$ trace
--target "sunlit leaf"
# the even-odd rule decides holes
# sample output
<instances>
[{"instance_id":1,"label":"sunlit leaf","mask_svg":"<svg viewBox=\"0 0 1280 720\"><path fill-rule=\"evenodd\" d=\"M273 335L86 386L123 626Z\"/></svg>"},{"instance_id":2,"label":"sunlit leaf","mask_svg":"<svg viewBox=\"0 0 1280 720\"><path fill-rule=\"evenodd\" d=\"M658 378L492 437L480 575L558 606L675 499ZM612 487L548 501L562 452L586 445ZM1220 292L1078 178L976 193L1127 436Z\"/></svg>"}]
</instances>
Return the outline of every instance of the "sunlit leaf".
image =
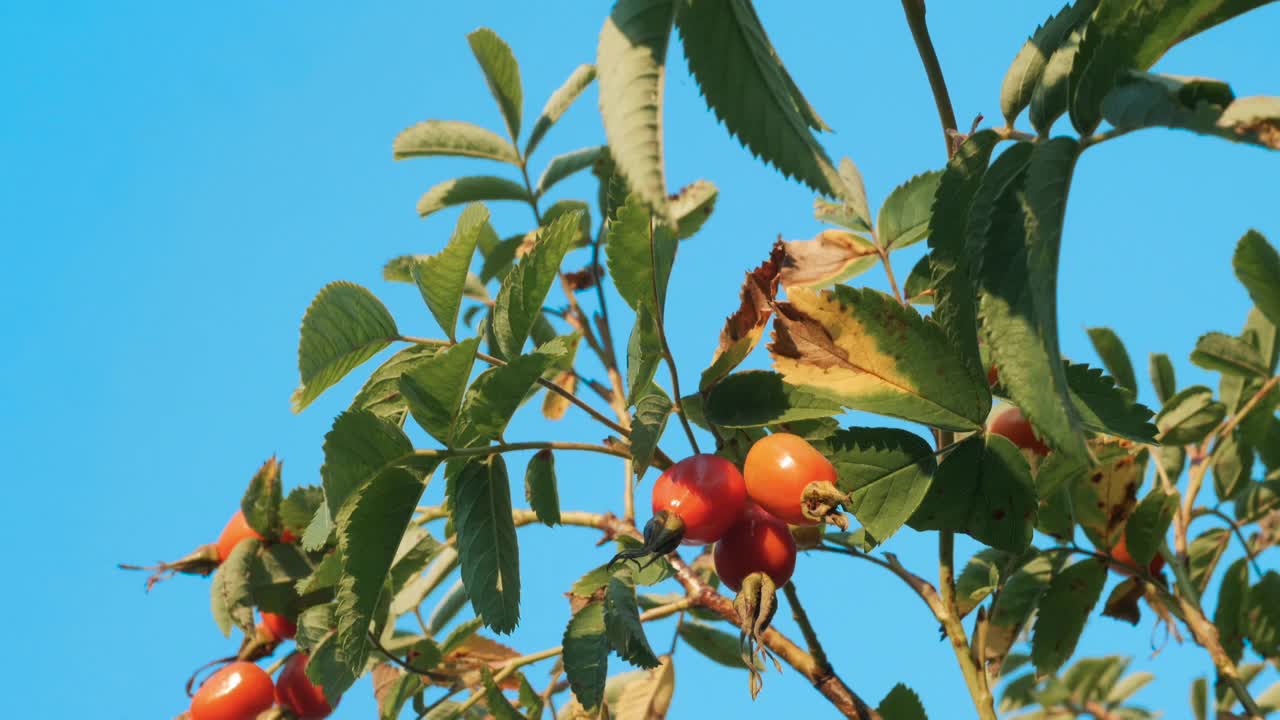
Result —
<instances>
[{"instance_id":1,"label":"sunlit leaf","mask_svg":"<svg viewBox=\"0 0 1280 720\"><path fill-rule=\"evenodd\" d=\"M947 530L963 532L983 543L1010 552L1023 552L1029 545L1036 518L1038 500L1028 464L1015 445L999 435L987 434L973 437L952 450L942 461L926 496L910 519L911 526L919 530Z\"/></svg>"},{"instance_id":2,"label":"sunlit leaf","mask_svg":"<svg viewBox=\"0 0 1280 720\"><path fill-rule=\"evenodd\" d=\"M859 234L842 230L827 229L810 240L784 241L785 254L782 261L780 278L783 285L788 288L824 288L844 282L873 267L879 259L878 251L870 240Z\"/></svg>"},{"instance_id":3,"label":"sunlit leaf","mask_svg":"<svg viewBox=\"0 0 1280 720\"><path fill-rule=\"evenodd\" d=\"M931 220L931 209L942 174L941 170L917 175L890 192L879 212L877 222L877 238L881 246L888 250L897 250L925 239Z\"/></svg>"},{"instance_id":4,"label":"sunlit leaf","mask_svg":"<svg viewBox=\"0 0 1280 720\"><path fill-rule=\"evenodd\" d=\"M466 176L444 181L430 188L419 200L416 207L419 216L425 217L443 209L474 202L485 201L512 200L528 202L531 197L524 186L505 178L494 176Z\"/></svg>"},{"instance_id":5,"label":"sunlit leaf","mask_svg":"<svg viewBox=\"0 0 1280 720\"><path fill-rule=\"evenodd\" d=\"M507 471L501 455L469 461L449 477L448 490L452 518L457 536L462 579L475 611L488 627L500 633L510 633L520 620L520 569L517 538L513 518Z\"/></svg>"},{"instance_id":6,"label":"sunlit leaf","mask_svg":"<svg viewBox=\"0 0 1280 720\"><path fill-rule=\"evenodd\" d=\"M561 264L577 232L580 215L574 211L562 215L547 227L540 229L533 247L504 279L491 315L493 332L501 354L508 359L520 355L551 287L555 281Z\"/></svg>"},{"instance_id":7,"label":"sunlit leaf","mask_svg":"<svg viewBox=\"0 0 1280 720\"><path fill-rule=\"evenodd\" d=\"M1137 392L1136 378L1131 360L1123 343L1112 328L1104 327L1087 328L1088 335L1106 370L1115 380L1116 385L1129 391L1136 396Z\"/></svg>"},{"instance_id":8,"label":"sunlit leaf","mask_svg":"<svg viewBox=\"0 0 1280 720\"><path fill-rule=\"evenodd\" d=\"M530 133L525 149L525 156L530 155L546 133L596 77L596 68L592 65L584 64L578 66L558 89L550 96Z\"/></svg>"},{"instance_id":9,"label":"sunlit leaf","mask_svg":"<svg viewBox=\"0 0 1280 720\"><path fill-rule=\"evenodd\" d=\"M498 104L513 142L519 137L520 131L523 98L518 66L510 47L491 29L482 27L468 34L467 38L473 53L484 74L490 90Z\"/></svg>"},{"instance_id":10,"label":"sunlit leaf","mask_svg":"<svg viewBox=\"0 0 1280 720\"><path fill-rule=\"evenodd\" d=\"M349 282L333 282L322 289L312 302L303 318L298 354L301 381L292 398L294 412L300 412L325 390L339 381L349 372L389 345L399 334L395 321L379 300L365 288Z\"/></svg>"},{"instance_id":11,"label":"sunlit leaf","mask_svg":"<svg viewBox=\"0 0 1280 720\"><path fill-rule=\"evenodd\" d=\"M471 157L518 164L519 158L515 148L510 143L491 131L466 122L441 120L428 120L412 126L401 132L393 142L393 157L397 160L419 157L448 156Z\"/></svg>"},{"instance_id":12,"label":"sunlit leaf","mask_svg":"<svg viewBox=\"0 0 1280 720\"><path fill-rule=\"evenodd\" d=\"M936 466L932 449L927 442L910 432L896 429L855 427L839 431L824 441L823 448L837 471L839 488L850 496L846 507L877 542L884 542L906 522L917 509L929 490Z\"/></svg>"}]
</instances>

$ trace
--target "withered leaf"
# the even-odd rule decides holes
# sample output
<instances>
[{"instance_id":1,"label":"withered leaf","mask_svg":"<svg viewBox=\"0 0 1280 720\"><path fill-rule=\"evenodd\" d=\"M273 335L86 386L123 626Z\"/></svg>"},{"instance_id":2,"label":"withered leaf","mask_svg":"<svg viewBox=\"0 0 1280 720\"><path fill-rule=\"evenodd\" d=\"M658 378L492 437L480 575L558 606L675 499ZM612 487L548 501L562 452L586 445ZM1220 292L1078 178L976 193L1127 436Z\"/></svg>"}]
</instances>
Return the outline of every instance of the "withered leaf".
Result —
<instances>
[{"instance_id":1,"label":"withered leaf","mask_svg":"<svg viewBox=\"0 0 1280 720\"><path fill-rule=\"evenodd\" d=\"M740 305L727 319L721 332L718 346L710 366L703 372L699 389L706 390L726 376L745 359L757 345L772 314L772 306L776 297L781 267L786 253L783 242L779 240L773 246L769 257L758 267L747 273L740 294Z\"/></svg>"},{"instance_id":2,"label":"withered leaf","mask_svg":"<svg viewBox=\"0 0 1280 720\"><path fill-rule=\"evenodd\" d=\"M786 241L782 242L785 252L780 275L782 284L788 289L800 287L819 288L827 287L847 280L870 268L876 262L878 255L875 245L862 235L842 230L828 229L809 240Z\"/></svg>"}]
</instances>

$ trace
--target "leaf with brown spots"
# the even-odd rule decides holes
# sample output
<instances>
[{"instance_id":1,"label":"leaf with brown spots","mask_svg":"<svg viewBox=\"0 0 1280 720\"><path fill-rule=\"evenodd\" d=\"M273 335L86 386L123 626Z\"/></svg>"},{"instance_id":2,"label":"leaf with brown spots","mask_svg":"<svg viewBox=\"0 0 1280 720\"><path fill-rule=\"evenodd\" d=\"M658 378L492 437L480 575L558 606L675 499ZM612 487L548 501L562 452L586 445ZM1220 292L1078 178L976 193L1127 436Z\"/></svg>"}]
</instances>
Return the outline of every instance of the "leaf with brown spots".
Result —
<instances>
[{"instance_id":1,"label":"leaf with brown spots","mask_svg":"<svg viewBox=\"0 0 1280 720\"><path fill-rule=\"evenodd\" d=\"M874 244L864 236L843 230L828 229L821 232L811 240L782 241L785 252L781 273L782 284L788 288L804 287L813 288L825 288L845 281L865 271L874 265L878 258L878 252Z\"/></svg>"},{"instance_id":2,"label":"leaf with brown spots","mask_svg":"<svg viewBox=\"0 0 1280 720\"><path fill-rule=\"evenodd\" d=\"M851 408L957 431L978 430L991 407L988 383L959 361L954 346L938 326L881 292L841 286L819 293L798 288L789 292L789 302L776 304L773 341L769 346L775 368L787 382Z\"/></svg>"},{"instance_id":3,"label":"leaf with brown spots","mask_svg":"<svg viewBox=\"0 0 1280 720\"><path fill-rule=\"evenodd\" d=\"M1137 492L1142 486L1148 453L1129 441L1094 441L1090 442L1091 448L1100 459L1105 456L1106 460L1090 469L1071 483L1072 502L1076 519L1091 541L1100 548L1111 548L1122 538L1128 518L1137 504ZM1112 449L1119 449L1125 452L1117 456Z\"/></svg>"},{"instance_id":4,"label":"leaf with brown spots","mask_svg":"<svg viewBox=\"0 0 1280 720\"><path fill-rule=\"evenodd\" d=\"M1039 612L1032 636L1032 660L1040 673L1051 673L1063 665L1072 655L1089 615L1099 598L1107 577L1106 564L1096 559L1088 559L1074 564L1053 578L1039 604Z\"/></svg>"},{"instance_id":5,"label":"leaf with brown spots","mask_svg":"<svg viewBox=\"0 0 1280 720\"><path fill-rule=\"evenodd\" d=\"M700 383L700 389L705 391L727 375L744 360L757 345L773 312L772 307L778 290L779 274L785 254L782 241L777 241L772 249L769 258L758 267L747 273L740 294L740 305L727 319L721 333L717 350L709 367L703 372Z\"/></svg>"}]
</instances>

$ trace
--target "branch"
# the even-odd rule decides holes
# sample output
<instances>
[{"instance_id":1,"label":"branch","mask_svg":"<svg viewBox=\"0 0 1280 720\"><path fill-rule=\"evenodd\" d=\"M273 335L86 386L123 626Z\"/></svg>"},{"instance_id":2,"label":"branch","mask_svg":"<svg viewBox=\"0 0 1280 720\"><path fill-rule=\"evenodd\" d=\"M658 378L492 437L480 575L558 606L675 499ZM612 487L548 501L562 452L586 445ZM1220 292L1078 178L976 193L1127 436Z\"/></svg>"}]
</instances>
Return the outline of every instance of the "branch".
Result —
<instances>
[{"instance_id":1,"label":"branch","mask_svg":"<svg viewBox=\"0 0 1280 720\"><path fill-rule=\"evenodd\" d=\"M793 582L788 582L782 587L792 609L794 619L800 628L809 650L817 665L830 674L833 670L817 635L799 599Z\"/></svg>"},{"instance_id":2,"label":"branch","mask_svg":"<svg viewBox=\"0 0 1280 720\"><path fill-rule=\"evenodd\" d=\"M954 145L951 134L958 130L949 94L938 59L929 34L925 18L925 0L901 0L910 30L918 52L925 69L943 130L948 158L953 153Z\"/></svg>"},{"instance_id":3,"label":"branch","mask_svg":"<svg viewBox=\"0 0 1280 720\"><path fill-rule=\"evenodd\" d=\"M944 530L939 532L939 583L941 595L941 612L938 617L950 641L979 717L983 720L996 720L992 696L984 666L975 660L961 620L955 594L954 553L954 532ZM985 663L985 657L979 661Z\"/></svg>"}]
</instances>

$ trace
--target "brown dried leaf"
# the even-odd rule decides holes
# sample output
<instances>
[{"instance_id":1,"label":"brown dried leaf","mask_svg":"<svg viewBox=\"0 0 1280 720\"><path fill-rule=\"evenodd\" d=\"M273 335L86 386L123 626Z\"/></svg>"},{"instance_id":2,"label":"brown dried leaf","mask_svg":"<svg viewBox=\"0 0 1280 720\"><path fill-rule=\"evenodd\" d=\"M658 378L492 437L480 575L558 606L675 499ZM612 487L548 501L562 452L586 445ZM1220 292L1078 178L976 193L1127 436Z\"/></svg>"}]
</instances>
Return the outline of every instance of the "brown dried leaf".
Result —
<instances>
[{"instance_id":1,"label":"brown dried leaf","mask_svg":"<svg viewBox=\"0 0 1280 720\"><path fill-rule=\"evenodd\" d=\"M1142 581L1136 578L1129 578L1115 587L1104 605L1103 615L1109 617L1123 621L1131 625L1137 625L1141 617L1139 602L1143 597L1145 593Z\"/></svg>"},{"instance_id":2,"label":"brown dried leaf","mask_svg":"<svg viewBox=\"0 0 1280 720\"><path fill-rule=\"evenodd\" d=\"M705 390L731 372L757 345L772 314L772 306L776 297L780 271L785 254L783 243L780 239L773 246L769 258L758 267L747 273L740 294L740 306L727 318L720 335L719 344L710 365L702 376L699 388Z\"/></svg>"},{"instance_id":3,"label":"brown dried leaf","mask_svg":"<svg viewBox=\"0 0 1280 720\"><path fill-rule=\"evenodd\" d=\"M799 287L822 288L842 282L868 269L876 262L878 255L874 243L860 235L843 230L829 229L821 232L811 240L784 241L785 254L780 273L782 285L787 288Z\"/></svg>"},{"instance_id":4,"label":"brown dried leaf","mask_svg":"<svg viewBox=\"0 0 1280 720\"><path fill-rule=\"evenodd\" d=\"M1086 477L1076 482L1072 488L1073 504L1077 521L1096 545L1102 548L1111 548L1122 538L1128 518L1137 504L1137 493L1143 482L1146 456L1138 446L1128 440L1103 439L1090 441L1090 445L1096 457L1111 456L1100 465L1091 469ZM1116 448L1126 451L1117 458L1113 455Z\"/></svg>"},{"instance_id":5,"label":"brown dried leaf","mask_svg":"<svg viewBox=\"0 0 1280 720\"><path fill-rule=\"evenodd\" d=\"M560 420L564 415L570 403L568 399L556 392L546 392L542 408L543 416L550 420ZM577 387L577 375L571 370L560 373L552 382L565 390L570 394L574 394Z\"/></svg>"},{"instance_id":6,"label":"brown dried leaf","mask_svg":"<svg viewBox=\"0 0 1280 720\"><path fill-rule=\"evenodd\" d=\"M603 267L589 265L577 271L568 272L564 273L565 280L569 287L575 292L593 288L603 275Z\"/></svg>"},{"instance_id":7,"label":"brown dried leaf","mask_svg":"<svg viewBox=\"0 0 1280 720\"><path fill-rule=\"evenodd\" d=\"M380 663L374 667L371 673L372 682L376 701L379 707L383 707L386 695L393 690L395 686L405 674L403 670L389 663Z\"/></svg>"}]
</instances>

